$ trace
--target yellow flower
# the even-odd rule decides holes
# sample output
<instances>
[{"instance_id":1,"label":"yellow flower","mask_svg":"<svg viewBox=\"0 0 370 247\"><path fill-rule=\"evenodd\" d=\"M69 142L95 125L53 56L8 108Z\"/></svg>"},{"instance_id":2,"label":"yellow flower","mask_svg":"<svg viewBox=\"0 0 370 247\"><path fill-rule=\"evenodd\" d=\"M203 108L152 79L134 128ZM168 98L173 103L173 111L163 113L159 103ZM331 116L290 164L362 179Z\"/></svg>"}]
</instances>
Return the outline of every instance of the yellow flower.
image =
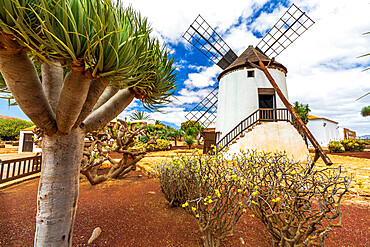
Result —
<instances>
[{"instance_id":1,"label":"yellow flower","mask_svg":"<svg viewBox=\"0 0 370 247\"><path fill-rule=\"evenodd\" d=\"M199 218L199 214L196 214L196 218Z\"/></svg>"},{"instance_id":2,"label":"yellow flower","mask_svg":"<svg viewBox=\"0 0 370 247\"><path fill-rule=\"evenodd\" d=\"M187 205L188 207L188 202L184 202L186 203L182 204L182 206L184 209Z\"/></svg>"},{"instance_id":3,"label":"yellow flower","mask_svg":"<svg viewBox=\"0 0 370 247\"><path fill-rule=\"evenodd\" d=\"M244 213L246 213L246 209L244 207L242 211Z\"/></svg>"},{"instance_id":4,"label":"yellow flower","mask_svg":"<svg viewBox=\"0 0 370 247\"><path fill-rule=\"evenodd\" d=\"M280 198L278 197L274 199L272 199L272 202L276 202L280 201Z\"/></svg>"},{"instance_id":5,"label":"yellow flower","mask_svg":"<svg viewBox=\"0 0 370 247\"><path fill-rule=\"evenodd\" d=\"M194 207L192 207L192 211L195 212L196 210L196 208Z\"/></svg>"},{"instance_id":6,"label":"yellow flower","mask_svg":"<svg viewBox=\"0 0 370 247\"><path fill-rule=\"evenodd\" d=\"M253 214L249 215L252 217L255 217L255 215Z\"/></svg>"}]
</instances>

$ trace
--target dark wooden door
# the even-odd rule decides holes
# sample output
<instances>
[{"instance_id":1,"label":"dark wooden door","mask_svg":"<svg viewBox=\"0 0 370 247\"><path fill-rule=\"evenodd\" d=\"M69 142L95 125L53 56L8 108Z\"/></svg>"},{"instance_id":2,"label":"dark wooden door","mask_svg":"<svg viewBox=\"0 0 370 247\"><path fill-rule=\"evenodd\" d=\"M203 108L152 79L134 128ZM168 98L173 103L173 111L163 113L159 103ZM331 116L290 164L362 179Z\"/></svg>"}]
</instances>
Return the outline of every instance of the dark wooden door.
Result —
<instances>
[{"instance_id":1,"label":"dark wooden door","mask_svg":"<svg viewBox=\"0 0 370 247\"><path fill-rule=\"evenodd\" d=\"M275 107L275 95L273 94L259 94L259 100L260 116L260 120L274 120L276 117L276 112L274 111Z\"/></svg>"},{"instance_id":2,"label":"dark wooden door","mask_svg":"<svg viewBox=\"0 0 370 247\"><path fill-rule=\"evenodd\" d=\"M33 134L29 133L25 133L24 135L24 139L22 148L22 152L32 152L33 150Z\"/></svg>"}]
</instances>

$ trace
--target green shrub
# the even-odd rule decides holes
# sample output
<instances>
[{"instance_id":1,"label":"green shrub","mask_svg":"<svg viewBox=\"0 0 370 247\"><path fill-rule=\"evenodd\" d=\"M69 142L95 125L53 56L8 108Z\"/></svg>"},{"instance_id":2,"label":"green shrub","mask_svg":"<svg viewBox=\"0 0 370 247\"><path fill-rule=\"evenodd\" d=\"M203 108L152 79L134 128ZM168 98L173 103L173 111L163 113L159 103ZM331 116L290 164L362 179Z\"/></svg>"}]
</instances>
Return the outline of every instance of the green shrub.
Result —
<instances>
[{"instance_id":1,"label":"green shrub","mask_svg":"<svg viewBox=\"0 0 370 247\"><path fill-rule=\"evenodd\" d=\"M369 143L363 140L357 139L345 139L347 140L343 140L340 142L344 147L346 152L347 151L363 151L365 148L368 143L369 145Z\"/></svg>"},{"instance_id":2,"label":"green shrub","mask_svg":"<svg viewBox=\"0 0 370 247\"><path fill-rule=\"evenodd\" d=\"M161 139L157 139L156 141L156 145L152 144L149 146L154 148L153 149L157 151L162 150L168 150L168 148L170 144L171 143L167 140Z\"/></svg>"},{"instance_id":3,"label":"green shrub","mask_svg":"<svg viewBox=\"0 0 370 247\"><path fill-rule=\"evenodd\" d=\"M149 137L145 136L147 135L143 135L139 137L139 142L146 143L149 141Z\"/></svg>"},{"instance_id":4,"label":"green shrub","mask_svg":"<svg viewBox=\"0 0 370 247\"><path fill-rule=\"evenodd\" d=\"M168 140L161 139L157 139L156 142L156 144L151 144L146 148L148 149L144 150L145 144L146 143L140 142L135 143L135 146L136 150L141 151L157 151L168 150L170 143Z\"/></svg>"},{"instance_id":5,"label":"green shrub","mask_svg":"<svg viewBox=\"0 0 370 247\"><path fill-rule=\"evenodd\" d=\"M329 152L332 153L341 153L345 151L345 149L341 143L340 141L331 141L328 146Z\"/></svg>"},{"instance_id":6,"label":"green shrub","mask_svg":"<svg viewBox=\"0 0 370 247\"><path fill-rule=\"evenodd\" d=\"M0 138L4 140L13 140L18 139L20 132L21 129L24 129L30 127L34 125L33 123L28 121L17 119L0 119Z\"/></svg>"},{"instance_id":7,"label":"green shrub","mask_svg":"<svg viewBox=\"0 0 370 247\"><path fill-rule=\"evenodd\" d=\"M194 137L192 136L186 136L184 140L185 142L189 147L190 150L192 145L193 146L196 141Z\"/></svg>"}]
</instances>

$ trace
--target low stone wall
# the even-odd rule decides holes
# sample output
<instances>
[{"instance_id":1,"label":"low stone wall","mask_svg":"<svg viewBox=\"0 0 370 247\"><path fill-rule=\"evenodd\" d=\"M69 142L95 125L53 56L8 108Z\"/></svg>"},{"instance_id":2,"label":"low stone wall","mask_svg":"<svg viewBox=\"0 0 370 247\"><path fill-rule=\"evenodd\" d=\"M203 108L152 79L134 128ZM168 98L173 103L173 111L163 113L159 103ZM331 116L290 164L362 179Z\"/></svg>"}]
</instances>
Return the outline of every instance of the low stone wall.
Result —
<instances>
[{"instance_id":1,"label":"low stone wall","mask_svg":"<svg viewBox=\"0 0 370 247\"><path fill-rule=\"evenodd\" d=\"M232 155L239 152L241 150L255 150L259 152L274 152L278 151L281 152L285 151L288 157L293 159L299 161L305 162L309 156L309 152L307 147L302 137L290 122L268 122L259 124L255 126L248 132L243 135L230 146L227 154Z\"/></svg>"}]
</instances>

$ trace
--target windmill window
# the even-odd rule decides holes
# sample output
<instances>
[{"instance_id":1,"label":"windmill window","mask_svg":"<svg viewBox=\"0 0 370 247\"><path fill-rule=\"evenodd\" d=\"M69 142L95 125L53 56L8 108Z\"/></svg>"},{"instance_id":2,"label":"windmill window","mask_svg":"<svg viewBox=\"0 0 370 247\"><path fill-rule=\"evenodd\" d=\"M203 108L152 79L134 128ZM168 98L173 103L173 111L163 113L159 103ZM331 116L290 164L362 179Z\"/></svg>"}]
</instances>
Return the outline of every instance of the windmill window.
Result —
<instances>
[{"instance_id":1,"label":"windmill window","mask_svg":"<svg viewBox=\"0 0 370 247\"><path fill-rule=\"evenodd\" d=\"M247 70L247 78L251 78L254 77L254 71L253 70L249 70L248 72Z\"/></svg>"}]
</instances>

